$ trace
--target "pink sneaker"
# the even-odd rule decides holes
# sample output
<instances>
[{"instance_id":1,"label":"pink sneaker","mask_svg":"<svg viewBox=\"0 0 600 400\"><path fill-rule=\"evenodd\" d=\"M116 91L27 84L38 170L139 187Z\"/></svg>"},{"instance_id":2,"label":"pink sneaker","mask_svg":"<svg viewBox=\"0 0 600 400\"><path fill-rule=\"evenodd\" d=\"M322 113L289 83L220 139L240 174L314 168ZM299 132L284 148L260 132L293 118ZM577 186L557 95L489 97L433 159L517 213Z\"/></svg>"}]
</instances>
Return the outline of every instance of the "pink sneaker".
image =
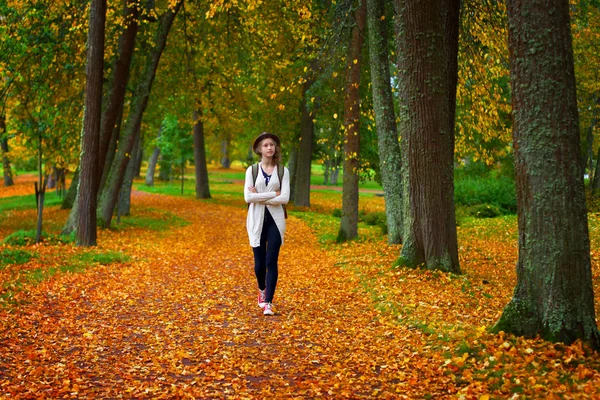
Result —
<instances>
[{"instance_id":1,"label":"pink sneaker","mask_svg":"<svg viewBox=\"0 0 600 400\"><path fill-rule=\"evenodd\" d=\"M263 310L263 314L266 315L274 315L274 311L272 309L272 303L265 303Z\"/></svg>"},{"instance_id":2,"label":"pink sneaker","mask_svg":"<svg viewBox=\"0 0 600 400\"><path fill-rule=\"evenodd\" d=\"M260 290L259 288L258 301L258 306L262 309L264 309L266 302L266 289L264 290Z\"/></svg>"}]
</instances>

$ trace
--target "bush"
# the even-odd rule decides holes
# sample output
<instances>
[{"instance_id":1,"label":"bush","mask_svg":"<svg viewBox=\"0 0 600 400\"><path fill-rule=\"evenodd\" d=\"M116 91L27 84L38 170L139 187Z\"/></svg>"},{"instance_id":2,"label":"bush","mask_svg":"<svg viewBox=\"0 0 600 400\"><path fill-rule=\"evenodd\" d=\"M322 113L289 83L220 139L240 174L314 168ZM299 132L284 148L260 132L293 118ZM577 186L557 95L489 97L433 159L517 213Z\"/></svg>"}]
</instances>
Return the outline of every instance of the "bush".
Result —
<instances>
[{"instance_id":1,"label":"bush","mask_svg":"<svg viewBox=\"0 0 600 400\"><path fill-rule=\"evenodd\" d=\"M485 177L479 176L470 177L462 176L455 179L455 191L454 196L456 205L468 206L485 205L495 206L501 214L507 214L516 213L516 192L515 183L511 178L505 177L500 177L494 178L490 176Z\"/></svg>"},{"instance_id":2,"label":"bush","mask_svg":"<svg viewBox=\"0 0 600 400\"><path fill-rule=\"evenodd\" d=\"M497 207L493 205L487 204L480 204L475 206L470 209L470 215L471 215L477 218L493 218L502 215L501 210Z\"/></svg>"},{"instance_id":3,"label":"bush","mask_svg":"<svg viewBox=\"0 0 600 400\"><path fill-rule=\"evenodd\" d=\"M335 208L332 213L333 216L339 218L343 217L342 216L342 212L341 209L337 208Z\"/></svg>"},{"instance_id":4,"label":"bush","mask_svg":"<svg viewBox=\"0 0 600 400\"><path fill-rule=\"evenodd\" d=\"M385 212L375 212L371 213L365 213L361 215L361 221L371 226L379 226L383 234L387 234L388 230L387 223L387 218Z\"/></svg>"}]
</instances>

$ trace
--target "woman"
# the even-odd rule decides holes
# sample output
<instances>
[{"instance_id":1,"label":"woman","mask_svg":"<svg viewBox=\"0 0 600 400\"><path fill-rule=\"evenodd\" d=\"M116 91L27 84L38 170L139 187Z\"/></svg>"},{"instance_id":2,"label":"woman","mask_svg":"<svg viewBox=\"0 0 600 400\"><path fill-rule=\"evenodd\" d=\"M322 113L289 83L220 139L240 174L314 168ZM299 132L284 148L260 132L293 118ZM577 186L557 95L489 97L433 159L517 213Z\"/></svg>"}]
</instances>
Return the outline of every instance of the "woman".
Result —
<instances>
[{"instance_id":1,"label":"woman","mask_svg":"<svg viewBox=\"0 0 600 400\"><path fill-rule=\"evenodd\" d=\"M278 259L280 247L283 243L286 225L283 205L288 203L290 190L289 183L289 170L280 164L281 158L281 143L278 136L264 131L255 140L253 146L254 152L261 157L259 165L247 167L244 193L245 201L249 204L247 220L247 227L250 243L253 249L255 262L255 273L259 289L258 304L263 310L263 315L274 315L272 304L278 277Z\"/></svg>"}]
</instances>

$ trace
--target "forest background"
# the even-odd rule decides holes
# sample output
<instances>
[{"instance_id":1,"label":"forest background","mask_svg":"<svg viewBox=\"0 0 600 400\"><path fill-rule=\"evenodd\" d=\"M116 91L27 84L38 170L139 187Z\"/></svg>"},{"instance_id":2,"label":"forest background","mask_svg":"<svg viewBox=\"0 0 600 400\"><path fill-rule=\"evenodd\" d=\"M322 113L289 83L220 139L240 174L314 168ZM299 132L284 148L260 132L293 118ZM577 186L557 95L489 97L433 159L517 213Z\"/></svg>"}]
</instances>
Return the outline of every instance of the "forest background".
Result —
<instances>
[{"instance_id":1,"label":"forest background","mask_svg":"<svg viewBox=\"0 0 600 400\"><path fill-rule=\"evenodd\" d=\"M284 161L292 173L292 215L305 215L326 243L348 239L343 227L345 214L337 192L310 191L310 185L343 186L346 161L353 159L362 189L381 189L382 169L376 122L376 99L373 95L372 39L356 49L353 35L357 5L350 1L280 2L274 1L111 1L107 2L103 64L102 132L113 141L101 142L98 153L107 155L99 185L113 188L112 194L98 197L98 226L110 227L112 218L130 214L132 188L220 200L235 198L236 190L219 184L242 180L244 168L256 160L250 146L256 136L265 130L282 137ZM56 188L59 195L50 197L48 205L74 206L82 151L81 146L85 120L86 72L90 26L90 4L86 1L1 2L0 123L5 187L36 169L38 202L38 230L35 235L40 240L45 187ZM500 218L514 229L517 206L511 108L507 13L504 2L463 2L460 7L455 134L453 158L454 198L458 227L478 218ZM594 139L598 131L600 43L600 9L596 1L569 1L577 93L582 166L585 176L588 210L595 213L600 142ZM367 195L354 204L361 222L380 226L382 236L390 232L389 215ZM400 123L402 110L398 93L402 92L396 43L390 39L387 46L396 123ZM384 21L389 37L397 36L394 7L386 1L379 20ZM353 88L359 95L357 124L348 124L348 94ZM60 230L68 234L77 229L76 206ZM349 129L356 129L359 142L354 152L347 147ZM21 199L16 199L7 208L18 209ZM15 294L14 287L4 292L8 299ZM351 82L351 69L360 79Z\"/></svg>"}]
</instances>

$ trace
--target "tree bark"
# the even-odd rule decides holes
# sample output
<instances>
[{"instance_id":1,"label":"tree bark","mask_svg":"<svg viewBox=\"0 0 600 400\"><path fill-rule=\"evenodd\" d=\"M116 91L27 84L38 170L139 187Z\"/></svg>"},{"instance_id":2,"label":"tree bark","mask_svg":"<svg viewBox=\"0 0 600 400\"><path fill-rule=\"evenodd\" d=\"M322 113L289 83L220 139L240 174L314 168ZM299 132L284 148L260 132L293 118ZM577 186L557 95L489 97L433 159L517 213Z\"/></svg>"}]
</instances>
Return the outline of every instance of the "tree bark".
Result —
<instances>
[{"instance_id":1,"label":"tree bark","mask_svg":"<svg viewBox=\"0 0 600 400\"><path fill-rule=\"evenodd\" d=\"M378 139L378 146L382 183L384 191L389 244L398 244L402 242L402 190L401 157L391 86L388 52L387 25L385 17L385 5L384 0L367 0L367 14L370 66L374 109Z\"/></svg>"},{"instance_id":2,"label":"tree bark","mask_svg":"<svg viewBox=\"0 0 600 400\"><path fill-rule=\"evenodd\" d=\"M454 124L456 100L458 37L460 0L436 0L426 3L415 0L393 0L396 9L400 107L400 134L402 138L403 217L403 248L397 264L410 267L423 267L428 269L460 273L453 194L454 190L453 179Z\"/></svg>"},{"instance_id":3,"label":"tree bark","mask_svg":"<svg viewBox=\"0 0 600 400\"><path fill-rule=\"evenodd\" d=\"M116 147L111 146L111 142L116 143L115 133L118 134L118 130L115 132L115 128L120 125L120 121L122 117L123 107L129 75L131 62L138 30L138 24L140 16L139 8L138 4L125 1L123 15L127 25L125 29L119 38L118 47L118 57L113 66L111 80L110 91L106 105L106 108L102 116L101 133L99 147L98 171L103 174L108 152ZM104 181L100 178L99 185L103 185ZM113 160L110 156L108 161Z\"/></svg>"},{"instance_id":4,"label":"tree bark","mask_svg":"<svg viewBox=\"0 0 600 400\"><path fill-rule=\"evenodd\" d=\"M230 169L230 160L229 156L228 147L229 144L227 139L223 139L222 141L221 139L221 166L226 169Z\"/></svg>"},{"instance_id":5,"label":"tree bark","mask_svg":"<svg viewBox=\"0 0 600 400\"><path fill-rule=\"evenodd\" d=\"M9 150L7 138L4 135L6 131L6 123L5 116L1 114L0 119L0 147L2 154L3 171L4 179L4 186L6 187L14 185L14 182L10 162L8 155Z\"/></svg>"},{"instance_id":6,"label":"tree bark","mask_svg":"<svg viewBox=\"0 0 600 400\"><path fill-rule=\"evenodd\" d=\"M154 184L154 176L157 163L160 152L160 149L157 147L155 147L149 159L148 164L148 168L146 172L145 183L148 186L153 186Z\"/></svg>"},{"instance_id":7,"label":"tree bark","mask_svg":"<svg viewBox=\"0 0 600 400\"><path fill-rule=\"evenodd\" d=\"M344 125L345 133L343 183L342 206L342 215L337 240L341 242L355 238L358 234L358 172L360 152L360 137L359 130L360 108L360 97L359 93L361 64L361 57L366 18L366 7L365 0L358 0L360 4L354 12L355 24L352 30L351 40L348 49L346 85L344 104Z\"/></svg>"},{"instance_id":8,"label":"tree bark","mask_svg":"<svg viewBox=\"0 0 600 400\"><path fill-rule=\"evenodd\" d=\"M148 57L138 85L133 96L130 112L123 134L120 138L116 154L106 181L105 187L100 197L98 214L98 222L101 227L110 227L114 210L117 203L119 190L122 185L125 172L130 156L148 100L160 58L166 45L167 37L175 17L182 4L180 0L174 8L167 11L161 16L155 39L155 44Z\"/></svg>"},{"instance_id":9,"label":"tree bark","mask_svg":"<svg viewBox=\"0 0 600 400\"><path fill-rule=\"evenodd\" d=\"M106 0L92 0L90 8L87 57L84 126L81 142L80 180L78 201L77 246L95 246L97 242L97 223L96 219L98 183L99 179L98 168L99 164L98 155L101 130L102 104L102 93L104 45L106 10Z\"/></svg>"},{"instance_id":10,"label":"tree bark","mask_svg":"<svg viewBox=\"0 0 600 400\"><path fill-rule=\"evenodd\" d=\"M77 189L79 182L79 166L75 171L65 198L63 200L61 207L61 209L71 209L75 203L76 193L77 195Z\"/></svg>"},{"instance_id":11,"label":"tree bark","mask_svg":"<svg viewBox=\"0 0 600 400\"><path fill-rule=\"evenodd\" d=\"M204 127L202 119L202 111L199 109L194 112L193 120L194 119L193 137L194 141L194 158L195 166L196 188L195 187L196 195L196 199L204 199L211 198L208 174L204 135Z\"/></svg>"},{"instance_id":12,"label":"tree bark","mask_svg":"<svg viewBox=\"0 0 600 400\"><path fill-rule=\"evenodd\" d=\"M307 93L314 81L309 79L303 85L303 93L301 105L301 114L300 137L299 148L296 163L294 183L294 206L310 207L310 188L311 170L313 146L314 129L313 116L307 107Z\"/></svg>"},{"instance_id":13,"label":"tree bark","mask_svg":"<svg viewBox=\"0 0 600 400\"><path fill-rule=\"evenodd\" d=\"M600 349L600 338L595 319L588 227L583 180L583 168L579 134L575 79L570 27L569 4L567 0L523 1L507 0L513 117L513 143L515 158L519 236L519 246L517 266L517 282L513 296L493 329L530 337L540 336L548 340L569 344L578 339L584 340L596 349Z\"/></svg>"},{"instance_id":14,"label":"tree bark","mask_svg":"<svg viewBox=\"0 0 600 400\"><path fill-rule=\"evenodd\" d=\"M135 153L135 157L134 170L133 175L134 179L140 177L142 163L143 161L143 147L144 147L141 135L140 133L140 143Z\"/></svg>"},{"instance_id":15,"label":"tree bark","mask_svg":"<svg viewBox=\"0 0 600 400\"><path fill-rule=\"evenodd\" d=\"M118 199L119 215L124 216L129 216L131 213L131 198L132 186L135 174L136 163L135 156L132 156L128 164L123 182ZM141 146L141 139L139 133L138 133L134 147L132 151L134 155L138 153L139 149Z\"/></svg>"}]
</instances>

